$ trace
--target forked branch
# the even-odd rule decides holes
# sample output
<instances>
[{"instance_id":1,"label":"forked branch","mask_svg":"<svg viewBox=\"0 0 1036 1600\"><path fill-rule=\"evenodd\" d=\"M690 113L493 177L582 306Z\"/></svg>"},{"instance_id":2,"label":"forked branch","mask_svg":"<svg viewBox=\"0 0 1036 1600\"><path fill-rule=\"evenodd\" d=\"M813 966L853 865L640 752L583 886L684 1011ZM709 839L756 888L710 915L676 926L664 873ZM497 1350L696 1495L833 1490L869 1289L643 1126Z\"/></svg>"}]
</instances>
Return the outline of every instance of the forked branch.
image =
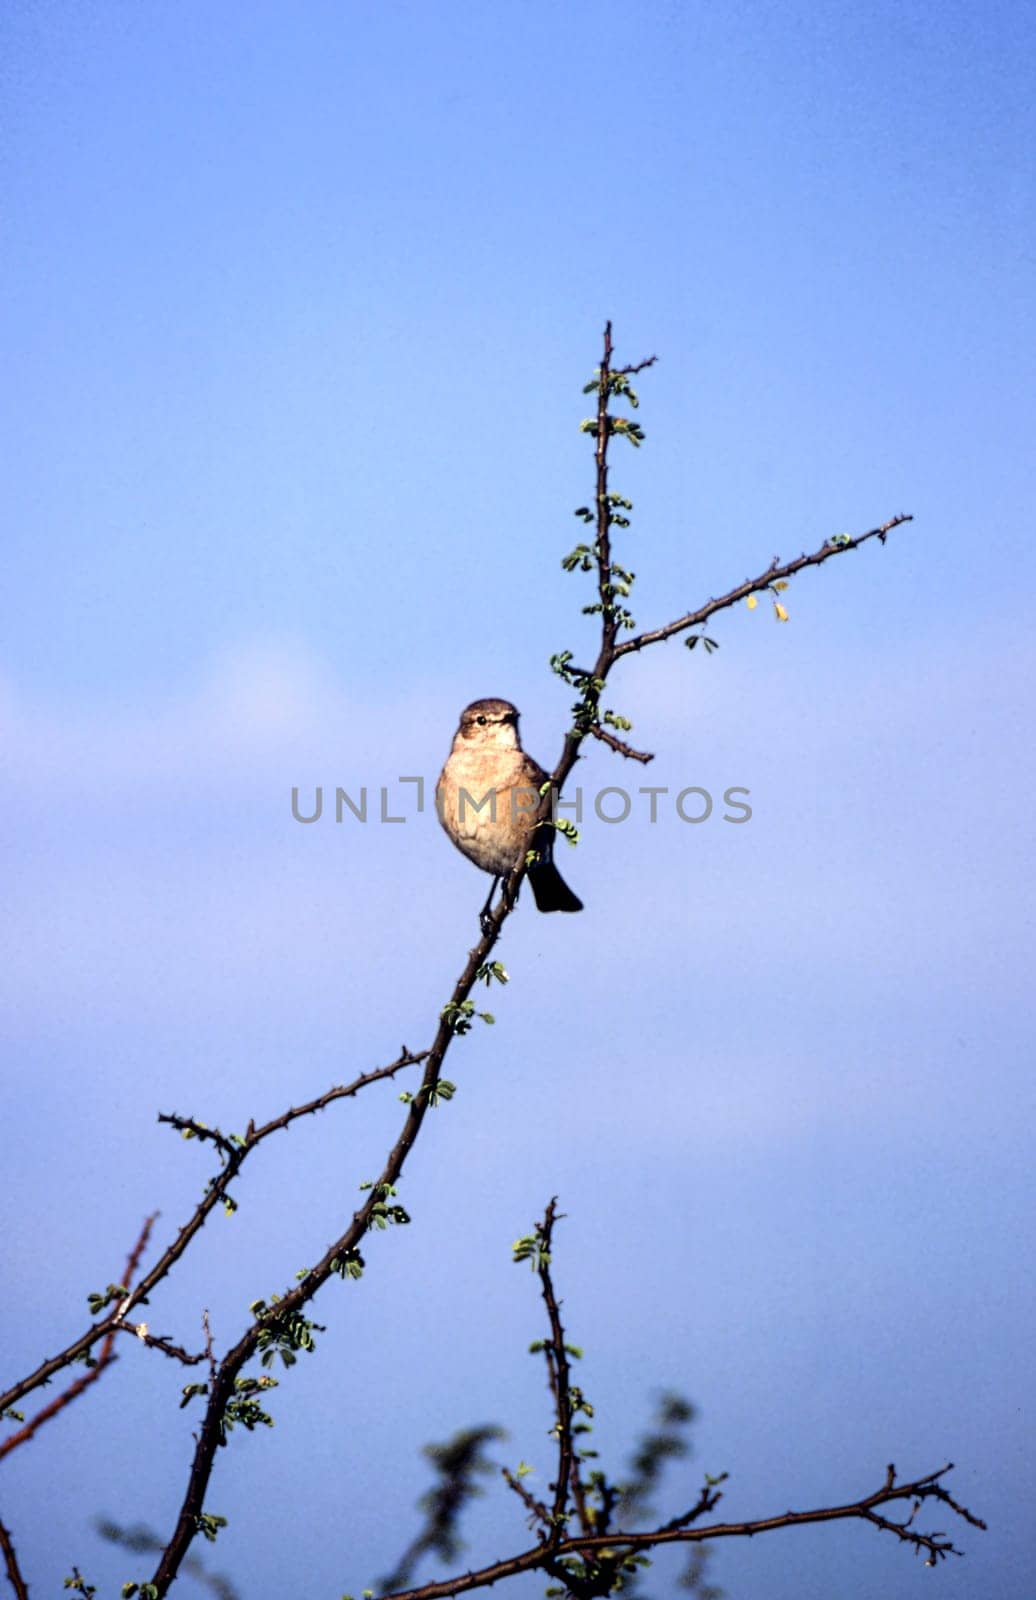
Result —
<instances>
[{"instance_id":1,"label":"forked branch","mask_svg":"<svg viewBox=\"0 0 1036 1600\"><path fill-rule=\"evenodd\" d=\"M650 1527L609 1529L590 1499L609 1509L622 1501L622 1490L597 1470L588 1489L579 1481L573 1422L581 1392L571 1385L565 1340L551 1269L554 1227L559 1218L553 1198L541 1223L513 1247L516 1261L530 1260L540 1279L550 1336L541 1344L547 1358L558 1445L558 1463L553 1505L549 1510L506 1468L503 1476L542 1526L538 1545L448 1579L383 1594L380 1600L443 1600L539 1569L554 1579L573 1600L590 1600L626 1589L647 1552L668 1546L700 1545L728 1538L747 1538L785 1528L845 1521L864 1521L892 1535L924 1556L930 1566L961 1552L944 1532L916 1526L922 1508L935 1503L972 1527L985 1531L986 1523L952 1497L942 1482L953 1463L915 1479L899 1483L890 1464L880 1486L857 1500L741 1521L704 1521L718 1506L727 1474L706 1478L696 1500L682 1514ZM569 1532L567 1525L577 1509L579 1532ZM885 1514L900 1505L909 1508L901 1518Z\"/></svg>"}]
</instances>

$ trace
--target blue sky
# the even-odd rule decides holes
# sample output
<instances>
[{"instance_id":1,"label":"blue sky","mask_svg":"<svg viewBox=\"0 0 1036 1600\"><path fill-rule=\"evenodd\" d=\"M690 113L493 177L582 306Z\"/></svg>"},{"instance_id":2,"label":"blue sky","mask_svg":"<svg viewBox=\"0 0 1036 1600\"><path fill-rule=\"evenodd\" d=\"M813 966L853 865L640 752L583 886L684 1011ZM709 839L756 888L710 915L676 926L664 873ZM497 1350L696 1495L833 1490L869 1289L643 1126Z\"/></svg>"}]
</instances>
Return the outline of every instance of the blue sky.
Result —
<instances>
[{"instance_id":1,"label":"blue sky","mask_svg":"<svg viewBox=\"0 0 1036 1600\"><path fill-rule=\"evenodd\" d=\"M571 697L545 665L552 651L590 649L581 582L559 568L591 486L582 394L611 316L621 359L660 356L641 384L645 450L615 455L614 481L637 505L625 546L639 621L653 626L786 556L909 510L915 523L792 584L785 626L764 607L724 615L711 659L672 643L623 665L609 697L657 758L647 777L592 749L581 783L750 788L751 823L594 820L563 867L588 908L580 919L515 917L500 952L513 978L485 1028L450 1057L459 1095L427 1130L403 1184L414 1226L375 1244L365 1280L318 1303L329 1332L275 1396L276 1430L238 1440L219 1462L208 1505L230 1519L210 1559L248 1594L356 1592L394 1561L425 1480L419 1445L485 1419L511 1430L504 1458L550 1469L541 1373L522 1353L541 1328L532 1281L509 1264L509 1243L560 1194L559 1279L609 1456L620 1462L658 1387L682 1387L702 1408L692 1475L729 1468L731 1517L853 1497L877 1485L890 1458L906 1474L958 1461L957 1491L992 1523L988 1537L961 1530L968 1558L933 1575L871 1530L819 1530L717 1551L712 1570L734 1600L1029 1593L1031 1566L1031 793L1033 17L1021 4L454 4L10 4L1 21L4 223L0 292L5 551L0 679L5 875L6 1369L18 1374L85 1326L85 1294L116 1277L144 1213L159 1206L167 1238L210 1174L201 1152L155 1126L161 1108L240 1128L427 1039L472 939L485 885L424 816L396 826L292 822L289 792L435 777L464 703L501 693L521 706L527 747L553 762ZM169 1530L184 1486L192 1420L175 1406L182 1374L132 1348L96 1391L11 1461L3 1511L37 1592L54 1592L74 1560L108 1594L140 1571L91 1530L98 1514ZM151 1308L152 1325L196 1344L204 1305L225 1347L247 1313L334 1237L398 1127L396 1089L306 1125L252 1160L236 1218L212 1225ZM470 1560L497 1557L527 1537L502 1486L472 1518Z\"/></svg>"}]
</instances>

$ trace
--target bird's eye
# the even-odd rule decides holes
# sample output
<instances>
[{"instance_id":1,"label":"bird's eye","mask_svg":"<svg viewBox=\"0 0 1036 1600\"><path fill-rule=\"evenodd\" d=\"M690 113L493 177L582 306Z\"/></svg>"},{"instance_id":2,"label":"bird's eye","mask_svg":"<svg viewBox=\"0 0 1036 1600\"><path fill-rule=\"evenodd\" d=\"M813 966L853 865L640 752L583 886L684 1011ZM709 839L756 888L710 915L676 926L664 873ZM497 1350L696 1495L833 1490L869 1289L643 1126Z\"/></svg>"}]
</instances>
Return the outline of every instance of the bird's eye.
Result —
<instances>
[{"instance_id":1,"label":"bird's eye","mask_svg":"<svg viewBox=\"0 0 1036 1600\"><path fill-rule=\"evenodd\" d=\"M479 726L484 726L487 722L487 718L483 715L479 715L476 720Z\"/></svg>"}]
</instances>

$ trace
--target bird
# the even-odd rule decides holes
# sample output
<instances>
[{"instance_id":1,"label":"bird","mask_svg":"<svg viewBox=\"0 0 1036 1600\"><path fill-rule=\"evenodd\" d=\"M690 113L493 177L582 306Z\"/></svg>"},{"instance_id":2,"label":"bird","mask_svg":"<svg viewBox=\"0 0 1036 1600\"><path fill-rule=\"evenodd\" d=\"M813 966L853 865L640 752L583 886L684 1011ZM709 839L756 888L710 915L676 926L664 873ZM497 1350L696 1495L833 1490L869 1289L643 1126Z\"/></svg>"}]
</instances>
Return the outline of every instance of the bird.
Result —
<instances>
[{"instance_id":1,"label":"bird","mask_svg":"<svg viewBox=\"0 0 1036 1600\"><path fill-rule=\"evenodd\" d=\"M480 919L484 932L498 881L509 874L523 850L536 849L539 858L527 871L537 908L542 912L579 912L584 906L564 881L552 859L554 830L550 822L532 825L548 775L522 748L518 729L519 712L509 700L484 697L465 707L435 791L439 820L453 843L477 866L494 876Z\"/></svg>"}]
</instances>

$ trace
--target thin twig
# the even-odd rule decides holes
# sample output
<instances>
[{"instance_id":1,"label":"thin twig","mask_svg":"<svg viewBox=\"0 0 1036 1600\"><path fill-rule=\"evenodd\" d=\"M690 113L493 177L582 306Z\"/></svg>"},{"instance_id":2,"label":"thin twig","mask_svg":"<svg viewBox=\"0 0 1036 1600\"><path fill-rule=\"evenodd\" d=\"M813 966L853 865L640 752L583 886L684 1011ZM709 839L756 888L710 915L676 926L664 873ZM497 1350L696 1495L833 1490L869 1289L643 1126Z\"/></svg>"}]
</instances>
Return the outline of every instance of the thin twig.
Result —
<instances>
[{"instance_id":1,"label":"thin twig","mask_svg":"<svg viewBox=\"0 0 1036 1600\"><path fill-rule=\"evenodd\" d=\"M725 1481L727 1474L723 1473L715 1483L705 1483L695 1504L687 1511L671 1519L662 1526L662 1532L668 1532L689 1526L703 1515L712 1511L722 1498L722 1494L718 1488L718 1481Z\"/></svg>"},{"instance_id":2,"label":"thin twig","mask_svg":"<svg viewBox=\"0 0 1036 1600\"><path fill-rule=\"evenodd\" d=\"M589 730L593 736L602 741L617 753L628 759L632 759L646 765L654 759L654 754L639 751L613 734L600 723L592 723Z\"/></svg>"},{"instance_id":3,"label":"thin twig","mask_svg":"<svg viewBox=\"0 0 1036 1600\"><path fill-rule=\"evenodd\" d=\"M205 1341L205 1357L208 1363L210 1371L210 1380L215 1382L217 1364L214 1349L214 1343L210 1320L210 1315L207 1308L203 1311L202 1318Z\"/></svg>"},{"instance_id":4,"label":"thin twig","mask_svg":"<svg viewBox=\"0 0 1036 1600\"><path fill-rule=\"evenodd\" d=\"M543 1502L536 1499L521 1481L506 1467L501 1469L502 1475L510 1488L523 1502L531 1513L530 1527L534 1521L540 1524L544 1530L541 1537L546 1539L552 1526L551 1512Z\"/></svg>"},{"instance_id":5,"label":"thin twig","mask_svg":"<svg viewBox=\"0 0 1036 1600\"><path fill-rule=\"evenodd\" d=\"M543 1344L555 1414L555 1433L558 1445L558 1461L551 1521L553 1526L552 1545L563 1539L568 1515L568 1498L571 1491L580 1525L587 1532L593 1527L588 1513L573 1429L575 1409L570 1378L570 1369L559 1305L554 1289L550 1266L554 1225L557 1220L557 1198L553 1197L547 1207L543 1221L535 1228L539 1244L537 1256L537 1270L552 1337Z\"/></svg>"},{"instance_id":6,"label":"thin twig","mask_svg":"<svg viewBox=\"0 0 1036 1600\"><path fill-rule=\"evenodd\" d=\"M805 568L819 565L834 557L859 548L869 540L877 538L883 543L890 531L914 519L910 514L899 514L880 526L858 536L839 542L829 540L811 554L804 554L784 564L778 564L777 559L760 577L742 583L720 598L711 599L699 608L659 628L642 633L618 645L613 653L616 660L632 652L638 652L647 646L667 639L702 624L717 613L766 589L769 584L793 576Z\"/></svg>"},{"instance_id":7,"label":"thin twig","mask_svg":"<svg viewBox=\"0 0 1036 1600\"><path fill-rule=\"evenodd\" d=\"M552 1544L556 1545L563 1538L570 1488L570 1474L574 1456L572 1425L573 1420L569 1378L569 1369L559 1308L553 1287L550 1269L550 1256L557 1201L555 1196L547 1206L543 1221L536 1228L539 1242L537 1269L551 1332L551 1338L543 1344L555 1413L555 1431L558 1448L558 1459L551 1520L553 1527Z\"/></svg>"},{"instance_id":8,"label":"thin twig","mask_svg":"<svg viewBox=\"0 0 1036 1600\"><path fill-rule=\"evenodd\" d=\"M629 364L620 368L613 369L616 375L623 376L635 375L655 364L658 358L655 354L637 363ZM609 333L611 325L608 323Z\"/></svg>"},{"instance_id":9,"label":"thin twig","mask_svg":"<svg viewBox=\"0 0 1036 1600\"><path fill-rule=\"evenodd\" d=\"M157 1119L158 1123L171 1125L186 1136L196 1138L203 1142L212 1143L219 1151L226 1161L236 1163L241 1146L225 1136L218 1128L211 1127L194 1118L175 1114L158 1113Z\"/></svg>"},{"instance_id":10,"label":"thin twig","mask_svg":"<svg viewBox=\"0 0 1036 1600\"><path fill-rule=\"evenodd\" d=\"M614 648L618 627L610 584L611 576L611 560L610 541L611 514L608 498L608 448L610 437L608 406L611 395L610 389L612 345L610 320L604 331L604 351L598 386L597 427L595 444L597 537L596 552L598 575L598 596L602 609L602 636L601 653L610 662L614 655Z\"/></svg>"},{"instance_id":11,"label":"thin twig","mask_svg":"<svg viewBox=\"0 0 1036 1600\"><path fill-rule=\"evenodd\" d=\"M166 1336L155 1335L150 1332L146 1323L142 1322L138 1324L123 1322L117 1325L116 1331L131 1335L150 1348L156 1349L170 1358L188 1366L200 1364L207 1358L204 1352L190 1353L183 1347L176 1344Z\"/></svg>"},{"instance_id":12,"label":"thin twig","mask_svg":"<svg viewBox=\"0 0 1036 1600\"><path fill-rule=\"evenodd\" d=\"M0 1549L3 1553L6 1574L12 1590L17 1600L29 1600L28 1587L21 1573L11 1534L4 1524L0 1520Z\"/></svg>"}]
</instances>

